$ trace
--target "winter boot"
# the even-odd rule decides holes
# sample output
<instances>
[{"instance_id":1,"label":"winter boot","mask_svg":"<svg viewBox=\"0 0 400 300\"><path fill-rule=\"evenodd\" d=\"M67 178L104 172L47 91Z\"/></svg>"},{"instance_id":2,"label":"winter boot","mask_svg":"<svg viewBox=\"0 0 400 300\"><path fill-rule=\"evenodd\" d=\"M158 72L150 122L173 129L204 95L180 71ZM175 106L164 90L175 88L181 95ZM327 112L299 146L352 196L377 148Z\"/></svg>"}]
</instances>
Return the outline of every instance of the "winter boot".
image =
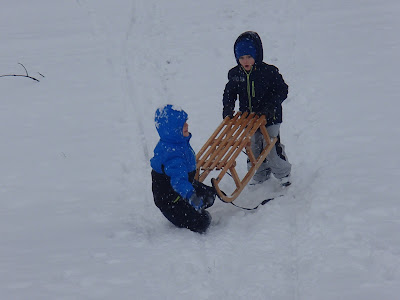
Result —
<instances>
[{"instance_id":1,"label":"winter boot","mask_svg":"<svg viewBox=\"0 0 400 300\"><path fill-rule=\"evenodd\" d=\"M282 187L287 187L291 185L291 178L290 174L284 177L279 179L280 183Z\"/></svg>"}]
</instances>

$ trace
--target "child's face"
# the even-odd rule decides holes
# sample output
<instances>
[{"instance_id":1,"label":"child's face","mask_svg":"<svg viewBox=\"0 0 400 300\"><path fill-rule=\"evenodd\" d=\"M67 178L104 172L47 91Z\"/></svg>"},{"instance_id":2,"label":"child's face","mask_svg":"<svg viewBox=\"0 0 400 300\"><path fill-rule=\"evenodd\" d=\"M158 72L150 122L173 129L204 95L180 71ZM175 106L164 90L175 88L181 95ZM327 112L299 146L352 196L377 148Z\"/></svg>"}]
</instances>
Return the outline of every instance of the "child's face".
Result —
<instances>
[{"instance_id":1,"label":"child's face","mask_svg":"<svg viewBox=\"0 0 400 300\"><path fill-rule=\"evenodd\" d=\"M186 121L183 127L183 135L184 137L188 137L189 135L188 127L188 123Z\"/></svg>"},{"instance_id":2,"label":"child's face","mask_svg":"<svg viewBox=\"0 0 400 300\"><path fill-rule=\"evenodd\" d=\"M247 71L250 71L252 68L255 62L254 58L250 55L244 55L239 58L239 62L242 67Z\"/></svg>"}]
</instances>

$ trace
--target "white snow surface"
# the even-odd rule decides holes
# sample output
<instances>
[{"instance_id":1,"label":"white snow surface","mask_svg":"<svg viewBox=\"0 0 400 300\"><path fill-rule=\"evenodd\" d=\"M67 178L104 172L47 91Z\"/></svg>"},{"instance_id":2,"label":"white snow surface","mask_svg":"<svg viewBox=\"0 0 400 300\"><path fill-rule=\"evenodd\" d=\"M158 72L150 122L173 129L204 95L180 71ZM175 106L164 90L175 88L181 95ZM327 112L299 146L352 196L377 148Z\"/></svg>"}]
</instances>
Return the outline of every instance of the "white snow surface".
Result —
<instances>
[{"instance_id":1,"label":"white snow surface","mask_svg":"<svg viewBox=\"0 0 400 300\"><path fill-rule=\"evenodd\" d=\"M189 1L78 0L74 1L22 0L5 2L0 11L0 74L26 74L20 63L40 82L21 77L0 77L0 130L0 299L188 299L387 300L400 299L400 158L399 126L400 4L398 0L374 1L315 0ZM290 93L284 104L284 122L281 127L281 137L293 167L291 187L279 198L250 213L218 200L209 210L214 218L208 233L203 235L176 228L165 219L153 203L149 161L158 138L153 119L155 110L166 102L179 106L188 113L193 149L198 151L221 121L223 91L228 70L235 65L233 44L238 35L247 30L258 31L264 44L264 61L276 65L289 85ZM247 188L235 203L251 207L277 191L277 180L252 189ZM245 170L245 156L238 161L238 169Z\"/></svg>"}]
</instances>

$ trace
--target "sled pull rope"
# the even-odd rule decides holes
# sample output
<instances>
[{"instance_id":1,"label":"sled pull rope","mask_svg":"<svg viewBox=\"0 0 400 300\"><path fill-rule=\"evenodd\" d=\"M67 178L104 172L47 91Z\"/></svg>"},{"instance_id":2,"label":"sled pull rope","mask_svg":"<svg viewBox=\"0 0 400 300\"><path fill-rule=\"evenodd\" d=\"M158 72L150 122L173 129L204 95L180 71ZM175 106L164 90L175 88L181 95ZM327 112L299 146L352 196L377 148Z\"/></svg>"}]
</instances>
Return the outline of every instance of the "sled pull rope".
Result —
<instances>
[{"instance_id":1,"label":"sled pull rope","mask_svg":"<svg viewBox=\"0 0 400 300\"><path fill-rule=\"evenodd\" d=\"M281 197L284 195L280 195L278 196L265 199L259 204L256 206L252 208L243 207L235 204L232 202L230 202L232 205L238 208L245 210L252 211L250 210L255 210L259 207L263 205L264 205L270 201L271 201L279 197Z\"/></svg>"},{"instance_id":2,"label":"sled pull rope","mask_svg":"<svg viewBox=\"0 0 400 300\"><path fill-rule=\"evenodd\" d=\"M281 195L283 194L277 196L265 199L259 204L256 206L252 208L242 207L233 203L234 202L228 202L230 203L234 206L241 209L250 211L252 210L256 210L259 206L264 205L270 201L274 200L276 198L284 196L285 195ZM221 201L225 203L228 203L224 201L217 195L219 194L216 194ZM226 174L233 178L233 177L228 171ZM225 195L225 194L222 190L221 192Z\"/></svg>"},{"instance_id":3,"label":"sled pull rope","mask_svg":"<svg viewBox=\"0 0 400 300\"><path fill-rule=\"evenodd\" d=\"M225 203L229 203L238 208L249 211L254 210L255 210L259 207L266 204L267 203L277 198L282 197L285 195L281 194L277 196L268 198L263 200L256 206L252 208L243 207L235 204L236 203L231 202L227 202L222 199L218 193L216 193L217 197L223 202ZM221 190L220 190L223 195L226 196L225 192ZM213 187L215 188L214 184Z\"/></svg>"}]
</instances>

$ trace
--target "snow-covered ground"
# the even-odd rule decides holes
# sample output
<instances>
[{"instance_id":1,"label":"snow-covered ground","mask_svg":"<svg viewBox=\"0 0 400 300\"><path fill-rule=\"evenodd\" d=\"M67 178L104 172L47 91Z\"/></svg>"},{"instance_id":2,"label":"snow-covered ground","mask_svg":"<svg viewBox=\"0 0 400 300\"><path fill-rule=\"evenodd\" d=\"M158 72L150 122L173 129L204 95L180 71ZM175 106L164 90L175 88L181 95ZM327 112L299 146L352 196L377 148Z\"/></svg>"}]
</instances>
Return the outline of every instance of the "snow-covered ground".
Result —
<instances>
[{"instance_id":1,"label":"snow-covered ground","mask_svg":"<svg viewBox=\"0 0 400 300\"><path fill-rule=\"evenodd\" d=\"M400 87L398 72L400 65L400 2L396 0L376 1L257 0L249 1L184 1L80 0L72 1L7 1L0 11L0 75L26 73L19 62L40 82L21 77L0 77L0 132L0 299L186 299L391 300L400 298L400 210L399 206L400 150L398 118ZM173 227L159 212L152 200L149 160L158 138L153 121L154 110L165 102L179 105L188 112L193 148L198 151L221 121L222 95L228 69L234 65L233 44L237 36L245 30L256 30L263 40L265 61L277 65L290 87L290 94L284 105L284 122L281 128L282 140L293 166L293 183L284 196L250 213L218 201L209 210L213 217L209 233L201 235ZM276 182L272 179L266 186L245 190L235 204L254 206L277 189ZM238 167L246 168L244 157Z\"/></svg>"}]
</instances>

